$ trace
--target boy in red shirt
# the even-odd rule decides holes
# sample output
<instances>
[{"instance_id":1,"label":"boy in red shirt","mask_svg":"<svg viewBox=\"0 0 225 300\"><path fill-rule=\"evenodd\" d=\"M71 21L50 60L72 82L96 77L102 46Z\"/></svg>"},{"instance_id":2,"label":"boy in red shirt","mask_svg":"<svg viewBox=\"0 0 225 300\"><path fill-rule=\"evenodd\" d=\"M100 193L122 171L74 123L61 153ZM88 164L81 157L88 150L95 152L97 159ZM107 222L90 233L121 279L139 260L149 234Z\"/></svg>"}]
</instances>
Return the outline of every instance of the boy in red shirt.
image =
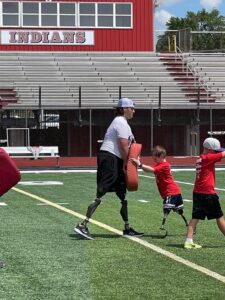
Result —
<instances>
[{"instance_id":1,"label":"boy in red shirt","mask_svg":"<svg viewBox=\"0 0 225 300\"><path fill-rule=\"evenodd\" d=\"M166 219L170 212L172 210L178 213L183 219L187 227L188 225L187 221L183 213L183 201L180 188L174 180L173 176L172 176L170 164L165 159L166 155L166 151L162 146L157 146L152 149L152 157L156 165L152 167L147 165L142 164L139 160L133 158L131 159L135 164L141 168L146 172L151 172L155 174L157 186L160 194L163 199L163 212L164 214L162 223L160 229L164 229L164 226Z\"/></svg>"},{"instance_id":2,"label":"boy in red shirt","mask_svg":"<svg viewBox=\"0 0 225 300\"><path fill-rule=\"evenodd\" d=\"M225 222L219 201L219 197L217 195L215 191L215 163L221 161L221 159L225 157L225 149L221 148L219 140L210 137L205 139L203 143L203 152L197 160L196 163L196 175L194 188L193 193L193 199L192 218L188 226L187 235L186 240L184 244L184 248L189 249L197 249L202 247L197 244L193 243L193 235L199 220L204 220L206 216L208 220L216 219L217 225L221 232L225 235Z\"/></svg>"}]
</instances>

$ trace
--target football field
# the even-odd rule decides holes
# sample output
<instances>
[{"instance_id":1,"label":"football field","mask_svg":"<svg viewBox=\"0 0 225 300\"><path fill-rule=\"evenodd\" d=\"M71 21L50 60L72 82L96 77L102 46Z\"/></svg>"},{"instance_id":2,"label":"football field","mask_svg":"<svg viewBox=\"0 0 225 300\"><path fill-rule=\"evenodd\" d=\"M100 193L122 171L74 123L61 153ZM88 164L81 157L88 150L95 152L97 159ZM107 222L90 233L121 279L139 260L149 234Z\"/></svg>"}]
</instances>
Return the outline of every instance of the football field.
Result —
<instances>
[{"instance_id":1,"label":"football field","mask_svg":"<svg viewBox=\"0 0 225 300\"><path fill-rule=\"evenodd\" d=\"M107 194L93 216L89 229L95 240L86 240L78 235L73 230L74 226L84 217L88 204L95 198L96 176L95 171L80 171L38 172L22 173L22 181L0 199L1 233L0 261L4 264L0 271L0 300L7 300L46 300L115 299L151 299L225 299L225 238L218 230L215 221L200 221L193 241L202 245L202 249L187 250L183 248L186 232L186 228L182 219L177 213L170 213L165 226L168 231L168 236L164 238L164 232L159 229L162 219L162 201L157 190L154 177L149 173L139 172L139 188L137 192L129 192L127 195L130 225L137 231L142 231L146 234L141 238L126 238L122 236L123 223L119 212L120 208L120 202L114 193ZM180 170L173 172L175 180L179 182L185 202L185 215L189 221L191 216L192 198L192 191L194 179L194 170ZM225 212L225 170L218 169L216 185L222 208Z\"/></svg>"}]
</instances>

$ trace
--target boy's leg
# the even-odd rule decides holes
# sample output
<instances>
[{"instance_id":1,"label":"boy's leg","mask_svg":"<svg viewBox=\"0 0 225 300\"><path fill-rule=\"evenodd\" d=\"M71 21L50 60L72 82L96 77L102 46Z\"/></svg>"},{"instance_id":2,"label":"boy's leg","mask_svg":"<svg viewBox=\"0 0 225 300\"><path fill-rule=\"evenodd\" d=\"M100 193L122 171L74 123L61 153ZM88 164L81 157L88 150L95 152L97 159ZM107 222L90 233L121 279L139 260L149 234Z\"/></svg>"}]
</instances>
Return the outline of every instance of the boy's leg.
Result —
<instances>
[{"instance_id":1,"label":"boy's leg","mask_svg":"<svg viewBox=\"0 0 225 300\"><path fill-rule=\"evenodd\" d=\"M184 215L183 210L184 205L183 204L183 199L181 194L179 194L175 195L167 196L164 200L163 204L164 214L164 218L166 219L167 215L168 217L168 212L166 216L165 211L169 209L169 212L171 209L176 212L181 216L184 221L186 226L188 226L188 224L187 220ZM165 222L166 221L164 220L162 225L161 226L163 229L163 226Z\"/></svg>"},{"instance_id":2,"label":"boy's leg","mask_svg":"<svg viewBox=\"0 0 225 300\"><path fill-rule=\"evenodd\" d=\"M184 244L184 248L187 249L198 249L203 247L199 245L194 243L193 240L193 235L195 231L196 227L197 224L199 220L197 219L191 219L191 221L190 221L188 226L186 240Z\"/></svg>"},{"instance_id":3,"label":"boy's leg","mask_svg":"<svg viewBox=\"0 0 225 300\"><path fill-rule=\"evenodd\" d=\"M209 200L208 207L207 217L210 221L210 219L216 219L217 225L221 232L225 235L225 222L222 209L221 208L220 201L219 203L219 198L217 194L213 194L215 195L208 195L210 196L208 202Z\"/></svg>"},{"instance_id":4,"label":"boy's leg","mask_svg":"<svg viewBox=\"0 0 225 300\"><path fill-rule=\"evenodd\" d=\"M224 236L225 234L225 221L223 216L221 217L216 219L217 225L220 230L223 234Z\"/></svg>"},{"instance_id":5,"label":"boy's leg","mask_svg":"<svg viewBox=\"0 0 225 300\"><path fill-rule=\"evenodd\" d=\"M175 199L174 196L168 196L163 199L163 218L162 223L160 227L160 229L162 229L163 231L165 223L168 216L171 211L171 210L175 208L174 199Z\"/></svg>"},{"instance_id":6,"label":"boy's leg","mask_svg":"<svg viewBox=\"0 0 225 300\"><path fill-rule=\"evenodd\" d=\"M186 217L185 218L184 213L183 208L184 210L183 198L181 194L180 194L173 196L173 202L175 206L174 212L175 211L181 216L184 221L186 226L188 226L188 223Z\"/></svg>"},{"instance_id":7,"label":"boy's leg","mask_svg":"<svg viewBox=\"0 0 225 300\"><path fill-rule=\"evenodd\" d=\"M181 215L181 216L184 221L186 226L188 226L188 223L186 217L184 215L183 209L181 209L176 212L180 215Z\"/></svg>"},{"instance_id":8,"label":"boy's leg","mask_svg":"<svg viewBox=\"0 0 225 300\"><path fill-rule=\"evenodd\" d=\"M197 224L199 220L197 219L191 219L191 220L188 225L187 232L187 239L192 239L193 241L193 237Z\"/></svg>"},{"instance_id":9,"label":"boy's leg","mask_svg":"<svg viewBox=\"0 0 225 300\"><path fill-rule=\"evenodd\" d=\"M171 210L167 208L163 208L163 215L164 213L163 218L160 228L160 229L164 229L164 226L167 218Z\"/></svg>"},{"instance_id":10,"label":"boy's leg","mask_svg":"<svg viewBox=\"0 0 225 300\"><path fill-rule=\"evenodd\" d=\"M203 220L205 219L205 205L204 200L206 199L206 195L199 194L197 193L193 193L193 201L192 214L192 218L188 225L187 231L186 240L184 244L184 248L189 249L196 249L201 248L201 246L197 244L193 243L193 236L196 231L196 227L198 222L200 219Z\"/></svg>"}]
</instances>

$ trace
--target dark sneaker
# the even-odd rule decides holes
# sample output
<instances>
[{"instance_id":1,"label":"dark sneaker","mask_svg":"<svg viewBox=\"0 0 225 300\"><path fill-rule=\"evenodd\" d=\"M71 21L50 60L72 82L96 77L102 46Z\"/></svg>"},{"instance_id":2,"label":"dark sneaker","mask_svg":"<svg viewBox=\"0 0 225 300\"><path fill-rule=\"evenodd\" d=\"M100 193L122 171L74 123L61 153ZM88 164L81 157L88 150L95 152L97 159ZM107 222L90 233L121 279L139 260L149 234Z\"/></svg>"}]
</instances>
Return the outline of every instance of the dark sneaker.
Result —
<instances>
[{"instance_id":1,"label":"dark sneaker","mask_svg":"<svg viewBox=\"0 0 225 300\"><path fill-rule=\"evenodd\" d=\"M135 231L134 229L130 227L131 228L123 230L123 236L128 236L141 237L145 234L144 233Z\"/></svg>"},{"instance_id":2,"label":"dark sneaker","mask_svg":"<svg viewBox=\"0 0 225 300\"><path fill-rule=\"evenodd\" d=\"M74 231L83 236L87 239L92 240L94 239L91 235L87 227L84 225L78 223L74 229Z\"/></svg>"}]
</instances>

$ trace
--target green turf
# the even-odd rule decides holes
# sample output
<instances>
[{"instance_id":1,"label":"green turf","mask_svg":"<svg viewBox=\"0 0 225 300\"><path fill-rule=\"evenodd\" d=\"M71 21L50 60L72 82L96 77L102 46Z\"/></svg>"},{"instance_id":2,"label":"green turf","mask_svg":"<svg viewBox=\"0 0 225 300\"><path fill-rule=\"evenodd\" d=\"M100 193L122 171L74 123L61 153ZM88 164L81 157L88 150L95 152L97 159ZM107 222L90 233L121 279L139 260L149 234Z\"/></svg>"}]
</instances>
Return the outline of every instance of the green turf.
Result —
<instances>
[{"instance_id":1,"label":"green turf","mask_svg":"<svg viewBox=\"0 0 225 300\"><path fill-rule=\"evenodd\" d=\"M153 251L135 242L119 236L93 224L89 224L89 229L95 238L94 242L85 240L74 233L73 228L79 219L68 213L51 206L39 205L41 202L12 190L1 198L9 206L0 206L1 216L1 237L0 258L5 264L4 268L0 269L0 300L48 299L52 300L107 299L224 299L225 295L225 284L215 279ZM144 240L176 255L225 276L224 256L225 252L225 239L218 230L214 221L203 221L199 223L195 241L203 245L203 249L191 251L183 249L186 229L180 216L174 213L169 216L166 224L169 234L165 239L161 238L162 233L159 229L162 218L162 201L156 188L154 178L140 177L138 192L128 192L130 224L136 229L145 232ZM17 185L17 188L38 196L55 203L69 203L62 206L70 210L85 214L87 206L95 197L95 191L96 175L92 173L81 173L55 174L22 174L22 181L46 181L50 180L63 182L63 186L29 186ZM103 199L103 204L99 206L93 218L114 228L122 230L123 224L119 213L120 207L119 201L113 193L109 193ZM174 172L175 179L180 181L194 183L194 172ZM192 186L180 184L184 199L192 199ZM218 171L217 178L217 187L222 189L225 181L225 171ZM185 214L189 220L191 213L191 203L185 202ZM225 212L225 191L218 191L223 209ZM147 203L142 203L137 200L147 200ZM139 173L144 175L151 176L146 173Z\"/></svg>"}]
</instances>

